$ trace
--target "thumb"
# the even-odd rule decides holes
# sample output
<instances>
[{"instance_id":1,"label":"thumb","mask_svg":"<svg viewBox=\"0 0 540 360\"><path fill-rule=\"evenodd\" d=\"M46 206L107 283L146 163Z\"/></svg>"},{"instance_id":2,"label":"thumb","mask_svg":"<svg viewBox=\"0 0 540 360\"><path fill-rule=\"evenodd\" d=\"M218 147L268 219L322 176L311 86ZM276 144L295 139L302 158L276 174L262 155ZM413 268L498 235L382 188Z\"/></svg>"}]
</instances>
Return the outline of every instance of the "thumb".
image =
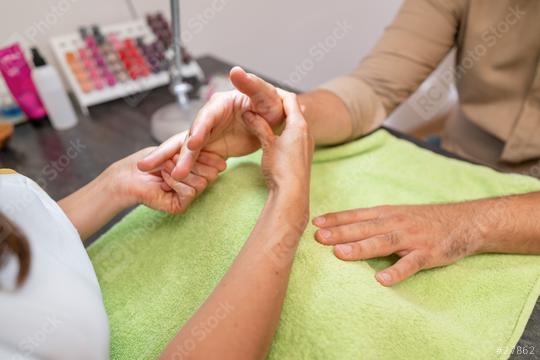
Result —
<instances>
[{"instance_id":1,"label":"thumb","mask_svg":"<svg viewBox=\"0 0 540 360\"><path fill-rule=\"evenodd\" d=\"M285 120L285 128L296 127L306 125L306 121L303 112L302 108L300 105L296 94L280 90L282 91L279 92L283 102L283 106L286 117Z\"/></svg>"},{"instance_id":2,"label":"thumb","mask_svg":"<svg viewBox=\"0 0 540 360\"><path fill-rule=\"evenodd\" d=\"M260 93L267 89L267 84L269 88L272 86L253 74L249 74L240 67L236 66L231 69L229 76L232 83L239 91L250 97L256 96Z\"/></svg>"},{"instance_id":3,"label":"thumb","mask_svg":"<svg viewBox=\"0 0 540 360\"><path fill-rule=\"evenodd\" d=\"M234 67L230 72L230 80L237 90L249 97L253 106L253 110L263 116L271 125L275 125L277 121L281 120L282 112L282 107L280 98L275 87L255 75L245 72L241 67Z\"/></svg>"},{"instance_id":4,"label":"thumb","mask_svg":"<svg viewBox=\"0 0 540 360\"><path fill-rule=\"evenodd\" d=\"M241 116L249 132L258 138L264 151L274 140L275 136L270 126L267 121L257 114L247 111Z\"/></svg>"},{"instance_id":5,"label":"thumb","mask_svg":"<svg viewBox=\"0 0 540 360\"><path fill-rule=\"evenodd\" d=\"M392 286L408 278L424 268L426 263L424 255L417 251L414 251L401 258L393 265L376 274L377 281L385 286Z\"/></svg>"},{"instance_id":6,"label":"thumb","mask_svg":"<svg viewBox=\"0 0 540 360\"><path fill-rule=\"evenodd\" d=\"M147 172L153 172L161 167L164 162L171 158L180 151L186 137L187 132L183 132L173 136L161 144L159 147L152 150L141 159L137 162L137 166L140 171Z\"/></svg>"}]
</instances>

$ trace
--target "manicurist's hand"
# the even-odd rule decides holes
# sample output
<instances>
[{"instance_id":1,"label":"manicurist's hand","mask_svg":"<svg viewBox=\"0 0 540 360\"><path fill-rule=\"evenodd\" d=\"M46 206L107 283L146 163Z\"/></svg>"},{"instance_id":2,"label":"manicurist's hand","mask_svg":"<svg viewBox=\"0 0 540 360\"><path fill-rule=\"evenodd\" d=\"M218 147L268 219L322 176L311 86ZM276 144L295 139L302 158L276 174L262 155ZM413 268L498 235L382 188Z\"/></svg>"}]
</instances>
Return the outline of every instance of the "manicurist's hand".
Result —
<instances>
[{"instance_id":1,"label":"manicurist's hand","mask_svg":"<svg viewBox=\"0 0 540 360\"><path fill-rule=\"evenodd\" d=\"M136 204L143 204L151 208L171 213L181 213L185 211L197 196L203 192L206 188L210 184L217 178L218 174L226 168L226 163L220 156L207 152L201 152L188 175L181 181L174 180L170 174L174 167L174 161L176 157L165 162L160 168L148 173L141 171L137 168L137 162L156 149L155 147L144 149L125 158L112 165L109 170L118 190L116 195L123 198L129 205Z\"/></svg>"},{"instance_id":2,"label":"manicurist's hand","mask_svg":"<svg viewBox=\"0 0 540 360\"><path fill-rule=\"evenodd\" d=\"M421 270L450 264L466 256L480 251L485 242L486 226L502 213L502 209L496 205L488 205L484 200L460 203L439 205L387 206L351 210L326 214L315 218L312 223L320 228L315 234L316 240L325 245L333 246L335 255L342 260L351 261L364 260L396 254L401 257L395 264L377 273L376 278L382 285L392 286L406 279Z\"/></svg>"},{"instance_id":3,"label":"manicurist's hand","mask_svg":"<svg viewBox=\"0 0 540 360\"><path fill-rule=\"evenodd\" d=\"M283 105L286 117L285 122L285 127L280 136L275 135L269 123L259 115L250 111L243 113L243 120L247 130L257 138L262 148L263 153L261 165L263 175L271 196L282 193L290 202L303 211L307 209L307 203L309 196L310 172L314 146L314 142L305 119L299 105L295 94L279 90L279 93L283 100Z\"/></svg>"},{"instance_id":4,"label":"manicurist's hand","mask_svg":"<svg viewBox=\"0 0 540 360\"><path fill-rule=\"evenodd\" d=\"M181 180L187 176L197 161L199 153L203 150L217 154L226 159L232 156L242 156L253 152L259 148L257 138L248 132L241 116L247 111L251 111L260 115L272 126L276 126L282 123L284 116L281 100L275 87L252 74L247 73L239 67L234 67L230 73L230 80L237 90L214 94L204 107L199 111L190 131L177 134L166 141L137 164L141 171L149 171L160 166L168 160L179 154L177 163L171 174L174 179ZM189 138L185 139L189 132Z\"/></svg>"},{"instance_id":5,"label":"manicurist's hand","mask_svg":"<svg viewBox=\"0 0 540 360\"><path fill-rule=\"evenodd\" d=\"M172 160L163 163L160 167L147 172L139 171L136 163L156 148L146 148L114 163L95 179L74 193L59 201L60 206L78 231L82 240L87 239L100 229L122 210L137 204L144 204L154 209L165 211L171 213L180 213L186 210L191 203L217 176L218 172L224 170L226 166L225 161L217 155L205 152L201 153L188 176L180 182L173 180L169 174L174 166Z\"/></svg>"},{"instance_id":6,"label":"manicurist's hand","mask_svg":"<svg viewBox=\"0 0 540 360\"><path fill-rule=\"evenodd\" d=\"M268 352L279 321L290 273L300 238L307 224L310 169L313 150L313 141L295 95L279 91L286 117L284 129L280 136L275 135L267 121L258 115L248 111L242 117L245 128L261 145L263 152L261 168L269 189L269 196L251 233L230 268L207 299L170 342L161 355L162 360L176 359L180 356L195 359L265 359ZM201 325L223 308L224 304L230 311L205 336L197 340L197 344L184 352L184 344L194 341L193 335Z\"/></svg>"}]
</instances>

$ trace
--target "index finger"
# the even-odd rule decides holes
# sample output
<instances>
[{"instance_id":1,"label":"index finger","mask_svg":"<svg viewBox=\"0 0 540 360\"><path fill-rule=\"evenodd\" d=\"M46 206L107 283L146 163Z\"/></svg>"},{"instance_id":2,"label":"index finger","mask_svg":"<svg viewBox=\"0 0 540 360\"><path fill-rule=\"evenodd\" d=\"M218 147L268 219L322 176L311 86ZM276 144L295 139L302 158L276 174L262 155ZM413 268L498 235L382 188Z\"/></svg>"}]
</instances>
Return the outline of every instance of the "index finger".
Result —
<instances>
[{"instance_id":1,"label":"index finger","mask_svg":"<svg viewBox=\"0 0 540 360\"><path fill-rule=\"evenodd\" d=\"M379 208L375 207L373 208L353 209L344 211L324 214L317 217L313 219L313 224L318 227L324 228L325 227L331 227L335 226L351 224L363 221L371 220L379 217L381 212Z\"/></svg>"}]
</instances>

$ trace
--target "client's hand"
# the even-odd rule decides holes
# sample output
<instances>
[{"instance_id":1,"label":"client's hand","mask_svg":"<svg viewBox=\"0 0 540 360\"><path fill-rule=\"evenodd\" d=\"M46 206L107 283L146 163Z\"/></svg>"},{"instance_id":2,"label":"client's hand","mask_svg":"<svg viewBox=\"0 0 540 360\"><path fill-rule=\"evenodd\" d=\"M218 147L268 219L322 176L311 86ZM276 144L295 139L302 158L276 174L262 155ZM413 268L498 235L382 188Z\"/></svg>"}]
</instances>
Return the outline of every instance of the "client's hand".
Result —
<instances>
[{"instance_id":1,"label":"client's hand","mask_svg":"<svg viewBox=\"0 0 540 360\"><path fill-rule=\"evenodd\" d=\"M174 213L181 213L185 211L196 197L205 190L207 186L215 180L219 172L223 171L226 166L225 161L217 155L207 152L201 152L190 173L180 182L171 178L170 173L175 166L172 160L167 161L159 168L153 169L149 172L142 172L137 167L137 162L156 149L156 147L150 147L135 153L115 163L107 170L112 173L112 177L117 189L116 193L129 205L141 203L154 209Z\"/></svg>"},{"instance_id":2,"label":"client's hand","mask_svg":"<svg viewBox=\"0 0 540 360\"><path fill-rule=\"evenodd\" d=\"M478 252L486 232L484 224L489 223L482 218L483 214L490 214L489 208L481 200L463 203L436 205L388 206L351 210L327 214L315 218L313 223L320 228L315 234L316 239L324 245L333 245L335 255L341 259L349 261L363 260L395 254L401 257L395 264L377 273L376 278L382 285L392 286L422 270L450 264L468 255Z\"/></svg>"},{"instance_id":3,"label":"client's hand","mask_svg":"<svg viewBox=\"0 0 540 360\"><path fill-rule=\"evenodd\" d=\"M225 159L229 157L246 155L255 151L259 148L258 140L247 130L241 118L246 111L252 111L262 116L272 127L281 124L284 116L281 100L275 87L252 74L248 74L238 67L234 67L230 73L230 80L238 90L213 94L211 98L199 112L189 132L189 137L186 142L187 131L171 137L137 164L141 171L149 171L160 166L168 160L179 154L177 163L171 174L174 179L179 180L183 179L189 174L197 160L201 150L215 153Z\"/></svg>"},{"instance_id":4,"label":"client's hand","mask_svg":"<svg viewBox=\"0 0 540 360\"><path fill-rule=\"evenodd\" d=\"M249 111L243 114L243 120L248 131L254 135L260 142L263 152L261 167L267 185L271 195L278 194L283 195L292 204L295 211L302 216L307 216L308 208L311 163L314 147L314 142L295 95L279 89L286 117L284 129L280 136L275 135L268 122L259 115Z\"/></svg>"}]
</instances>

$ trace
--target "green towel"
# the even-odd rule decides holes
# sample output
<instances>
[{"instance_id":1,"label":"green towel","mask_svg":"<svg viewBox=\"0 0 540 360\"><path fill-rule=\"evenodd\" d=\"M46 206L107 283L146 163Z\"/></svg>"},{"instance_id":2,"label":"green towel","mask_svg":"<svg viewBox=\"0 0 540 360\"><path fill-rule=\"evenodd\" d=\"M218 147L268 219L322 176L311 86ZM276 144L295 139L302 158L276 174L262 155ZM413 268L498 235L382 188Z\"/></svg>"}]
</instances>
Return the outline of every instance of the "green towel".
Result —
<instances>
[{"instance_id":1,"label":"green towel","mask_svg":"<svg viewBox=\"0 0 540 360\"><path fill-rule=\"evenodd\" d=\"M310 225L303 236L294 265L279 327L269 355L269 359L433 359L503 359L520 338L540 291L540 256L482 255L469 257L447 267L423 271L397 286L387 289L375 281L374 274L393 262L396 258L382 258L368 261L344 262L334 257L331 247L322 246L313 239L314 227ZM100 282L111 327L111 355L113 359L154 359L206 298L227 270L253 227L267 194L259 169L260 154L230 161L228 170L184 215L170 216L142 207L136 209L88 249ZM380 130L362 139L340 146L318 150L315 156L312 173L311 214L384 204L440 203L540 190L540 182L530 177L500 174L490 169L439 156ZM211 331L216 322L201 325L204 331Z\"/></svg>"}]
</instances>

